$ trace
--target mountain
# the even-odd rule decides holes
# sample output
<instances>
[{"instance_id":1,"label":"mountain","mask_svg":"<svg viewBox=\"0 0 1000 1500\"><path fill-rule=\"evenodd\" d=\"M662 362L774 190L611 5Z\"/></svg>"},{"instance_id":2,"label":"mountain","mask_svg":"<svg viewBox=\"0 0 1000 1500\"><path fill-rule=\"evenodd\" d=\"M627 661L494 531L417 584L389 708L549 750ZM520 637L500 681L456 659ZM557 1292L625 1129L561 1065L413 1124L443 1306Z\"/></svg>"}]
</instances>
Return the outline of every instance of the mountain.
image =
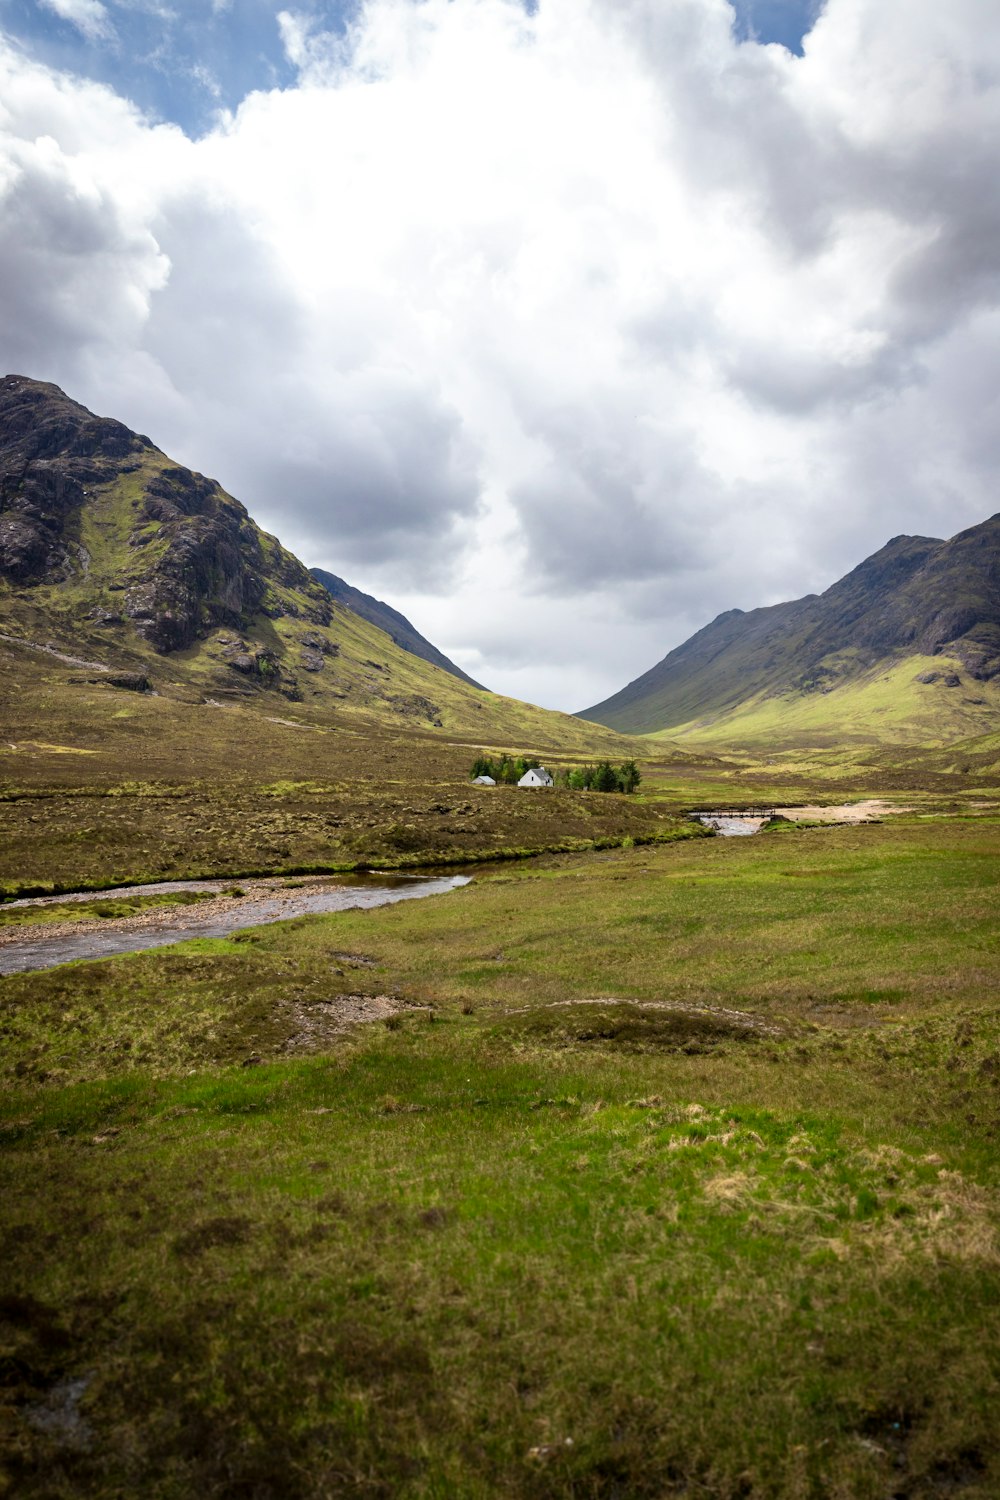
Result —
<instances>
[{"instance_id":1,"label":"mountain","mask_svg":"<svg viewBox=\"0 0 1000 1500\"><path fill-rule=\"evenodd\" d=\"M0 578L20 588L56 586L92 604L87 619L104 626L125 626L160 654L185 649L217 626L241 627L258 613L273 618L294 614L316 625L328 625L332 614L326 595L299 562L255 526L244 509L213 481L169 461L149 440L113 420L95 417L54 386L11 375L0 381Z\"/></svg>"},{"instance_id":2,"label":"mountain","mask_svg":"<svg viewBox=\"0 0 1000 1500\"><path fill-rule=\"evenodd\" d=\"M612 697L582 712L580 717L632 733L692 733L703 737L757 740L788 733L878 739L889 735L933 741L984 731L994 724L1000 703L1000 514L946 541L924 537L898 536L822 594L746 612L736 609L725 612Z\"/></svg>"},{"instance_id":3,"label":"mountain","mask_svg":"<svg viewBox=\"0 0 1000 1500\"><path fill-rule=\"evenodd\" d=\"M111 419L96 416L50 384L10 374L0 381L0 640L17 646L24 687L31 662L50 674L61 664L51 690L71 694L86 686L112 689L132 687L191 704L240 705L272 717L294 705L295 721L348 726L352 720L393 728L464 735L476 744L538 748L561 745L621 754L617 734L585 727L577 719L492 694L474 684L430 647L388 606L378 606L401 639L400 646L358 606L366 597L348 588L349 600L335 599L301 562L257 526L243 506L214 481L171 460L150 439Z\"/></svg>"},{"instance_id":4,"label":"mountain","mask_svg":"<svg viewBox=\"0 0 1000 1500\"><path fill-rule=\"evenodd\" d=\"M321 584L333 598L389 635L396 645L476 688L482 687L418 632L408 619L389 605L355 588L337 576L323 569L311 568L311 576Z\"/></svg>"}]
</instances>

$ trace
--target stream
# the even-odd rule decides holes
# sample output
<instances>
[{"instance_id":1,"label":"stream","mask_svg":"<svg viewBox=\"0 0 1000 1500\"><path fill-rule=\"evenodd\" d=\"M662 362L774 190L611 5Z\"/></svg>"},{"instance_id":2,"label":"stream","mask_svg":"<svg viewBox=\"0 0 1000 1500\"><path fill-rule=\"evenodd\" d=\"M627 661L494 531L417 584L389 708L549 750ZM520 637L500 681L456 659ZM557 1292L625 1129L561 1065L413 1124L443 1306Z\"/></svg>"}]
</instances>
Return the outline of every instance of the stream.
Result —
<instances>
[{"instance_id":1,"label":"stream","mask_svg":"<svg viewBox=\"0 0 1000 1500\"><path fill-rule=\"evenodd\" d=\"M122 918L66 920L49 925L29 923L22 927L0 927L0 976L42 969L81 959L94 959L176 943L193 938L221 938L240 930L299 917L360 908L366 909L450 892L470 883L471 876L462 874L425 876L372 873L325 877L182 881L6 902L4 910L187 891L205 893L208 899L189 906L153 908Z\"/></svg>"},{"instance_id":2,"label":"stream","mask_svg":"<svg viewBox=\"0 0 1000 1500\"><path fill-rule=\"evenodd\" d=\"M746 836L756 834L766 820L764 817L756 816L728 815L717 813L694 814L695 819L724 837Z\"/></svg>"}]
</instances>

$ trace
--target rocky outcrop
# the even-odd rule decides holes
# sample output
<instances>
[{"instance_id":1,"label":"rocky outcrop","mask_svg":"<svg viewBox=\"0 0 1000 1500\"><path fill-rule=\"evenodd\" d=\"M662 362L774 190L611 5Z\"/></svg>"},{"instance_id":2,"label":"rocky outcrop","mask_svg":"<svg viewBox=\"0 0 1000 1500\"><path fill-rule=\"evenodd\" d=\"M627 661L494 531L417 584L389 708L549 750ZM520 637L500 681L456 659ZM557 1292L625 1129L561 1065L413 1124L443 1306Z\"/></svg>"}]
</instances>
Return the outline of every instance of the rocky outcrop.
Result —
<instances>
[{"instance_id":1,"label":"rocky outcrop","mask_svg":"<svg viewBox=\"0 0 1000 1500\"><path fill-rule=\"evenodd\" d=\"M119 422L96 417L70 400L55 386L9 374L0 381L0 577L22 585L61 580L67 575L73 556L64 536L66 520L86 499L88 487L106 482L153 447L148 438L132 433Z\"/></svg>"},{"instance_id":2,"label":"rocky outcrop","mask_svg":"<svg viewBox=\"0 0 1000 1500\"><path fill-rule=\"evenodd\" d=\"M129 547L135 556L149 555L146 567L127 566L127 582L107 585L125 593L122 615L99 601L88 617L106 626L129 620L141 637L162 654L183 649L221 625L243 629L256 614L297 616L323 626L333 617L331 597L300 562L256 526L244 508L211 479L168 461L147 438L112 420L96 417L52 385L9 375L0 382L0 577L19 587L58 583L86 571L90 561L72 535L81 511L95 494L127 476L137 490Z\"/></svg>"},{"instance_id":3,"label":"rocky outcrop","mask_svg":"<svg viewBox=\"0 0 1000 1500\"><path fill-rule=\"evenodd\" d=\"M89 685L108 686L121 690L145 694L153 692L153 685L146 674L137 672L108 672L101 676L87 679Z\"/></svg>"},{"instance_id":4,"label":"rocky outcrop","mask_svg":"<svg viewBox=\"0 0 1000 1500\"><path fill-rule=\"evenodd\" d=\"M146 484L131 541L137 547L155 539L159 554L146 577L126 592L125 610L141 635L161 653L183 648L217 625L239 626L260 609L266 593L265 562L258 531L241 505L225 494L217 484L186 469L172 466L154 475Z\"/></svg>"}]
</instances>

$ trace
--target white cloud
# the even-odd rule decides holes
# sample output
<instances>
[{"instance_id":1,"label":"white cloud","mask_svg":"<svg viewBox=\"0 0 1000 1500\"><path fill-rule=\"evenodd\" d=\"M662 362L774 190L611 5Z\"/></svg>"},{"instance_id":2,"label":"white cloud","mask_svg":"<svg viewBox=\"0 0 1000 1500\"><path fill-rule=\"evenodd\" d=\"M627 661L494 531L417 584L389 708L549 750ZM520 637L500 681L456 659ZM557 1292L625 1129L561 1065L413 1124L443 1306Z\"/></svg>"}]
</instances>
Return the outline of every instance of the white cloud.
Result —
<instances>
[{"instance_id":1,"label":"white cloud","mask_svg":"<svg viewBox=\"0 0 1000 1500\"><path fill-rule=\"evenodd\" d=\"M181 459L217 475L299 553L400 604L479 677L570 708L606 695L716 613L820 588L898 531L951 533L992 509L1000 310L1000 33L984 0L829 0L798 59L781 48L734 42L727 0L548 0L530 17L518 0L367 0L345 37L322 34L308 15L281 13L282 44L300 76L296 88L253 95L198 143L144 122L112 95L5 56L0 92L0 283L8 300L0 345L6 366L60 380L82 399L142 428Z\"/></svg>"},{"instance_id":2,"label":"white cloud","mask_svg":"<svg viewBox=\"0 0 1000 1500\"><path fill-rule=\"evenodd\" d=\"M115 36L115 30L107 8L98 0L38 0L44 7L74 26L87 41L93 43L111 41Z\"/></svg>"}]
</instances>

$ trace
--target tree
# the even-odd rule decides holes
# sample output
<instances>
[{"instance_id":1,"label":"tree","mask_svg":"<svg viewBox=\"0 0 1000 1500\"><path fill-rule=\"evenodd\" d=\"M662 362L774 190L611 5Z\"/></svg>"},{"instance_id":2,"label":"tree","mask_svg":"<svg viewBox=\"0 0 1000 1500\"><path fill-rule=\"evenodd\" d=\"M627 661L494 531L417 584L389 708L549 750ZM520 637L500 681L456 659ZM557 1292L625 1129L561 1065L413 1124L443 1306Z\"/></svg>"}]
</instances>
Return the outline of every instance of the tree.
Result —
<instances>
[{"instance_id":1,"label":"tree","mask_svg":"<svg viewBox=\"0 0 1000 1500\"><path fill-rule=\"evenodd\" d=\"M518 762L514 761L506 752L501 757L498 765L496 779L510 785L516 784L523 772L518 770Z\"/></svg>"},{"instance_id":2,"label":"tree","mask_svg":"<svg viewBox=\"0 0 1000 1500\"><path fill-rule=\"evenodd\" d=\"M641 776L635 760L627 760L620 767L617 774L618 787L625 794L632 794L641 782Z\"/></svg>"},{"instance_id":3,"label":"tree","mask_svg":"<svg viewBox=\"0 0 1000 1500\"><path fill-rule=\"evenodd\" d=\"M618 787L618 775L607 760L599 763L592 785L593 789L603 792L616 791Z\"/></svg>"}]
</instances>

